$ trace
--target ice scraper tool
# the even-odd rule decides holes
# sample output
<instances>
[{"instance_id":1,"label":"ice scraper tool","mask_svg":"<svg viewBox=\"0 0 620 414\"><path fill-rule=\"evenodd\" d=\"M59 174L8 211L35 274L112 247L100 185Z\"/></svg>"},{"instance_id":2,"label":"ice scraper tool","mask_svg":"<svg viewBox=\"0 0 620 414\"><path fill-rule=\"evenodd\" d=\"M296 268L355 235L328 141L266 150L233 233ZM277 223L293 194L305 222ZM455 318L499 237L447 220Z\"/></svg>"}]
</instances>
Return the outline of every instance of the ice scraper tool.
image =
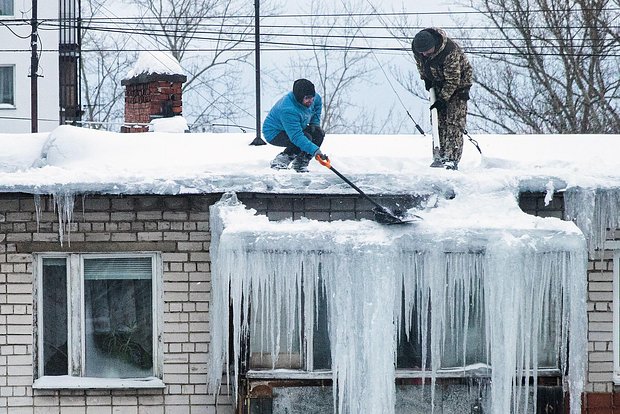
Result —
<instances>
[{"instance_id":1,"label":"ice scraper tool","mask_svg":"<svg viewBox=\"0 0 620 414\"><path fill-rule=\"evenodd\" d=\"M380 205L366 194L359 188L332 166L331 162L327 156L323 154L317 154L315 158L322 165L328 168L366 199L375 206L373 210L375 221L382 224L403 224L419 220L422 218L414 214L412 218L400 218L385 207Z\"/></svg>"}]
</instances>

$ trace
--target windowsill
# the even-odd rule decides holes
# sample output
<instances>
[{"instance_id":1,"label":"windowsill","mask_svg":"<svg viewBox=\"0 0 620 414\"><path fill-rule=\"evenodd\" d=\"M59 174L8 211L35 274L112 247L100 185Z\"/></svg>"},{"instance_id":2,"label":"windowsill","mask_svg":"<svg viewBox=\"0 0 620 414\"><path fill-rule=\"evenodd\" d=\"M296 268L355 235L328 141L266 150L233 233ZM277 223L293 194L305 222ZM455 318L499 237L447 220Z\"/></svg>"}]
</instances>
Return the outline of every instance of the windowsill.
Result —
<instances>
[{"instance_id":1,"label":"windowsill","mask_svg":"<svg viewBox=\"0 0 620 414\"><path fill-rule=\"evenodd\" d=\"M116 378L76 377L71 376L45 376L35 380L33 384L33 389L128 389L161 389L166 387L161 379L153 377L139 378L130 378L126 379Z\"/></svg>"},{"instance_id":2,"label":"windowsill","mask_svg":"<svg viewBox=\"0 0 620 414\"><path fill-rule=\"evenodd\" d=\"M251 370L246 373L246 377L249 379L284 379L310 380L317 379L332 379L332 374L331 370L312 371L314 372L307 371L288 369L276 369L274 370Z\"/></svg>"},{"instance_id":3,"label":"windowsill","mask_svg":"<svg viewBox=\"0 0 620 414\"><path fill-rule=\"evenodd\" d=\"M1 103L0 104L0 110L15 110L16 108L15 106L11 104Z\"/></svg>"},{"instance_id":4,"label":"windowsill","mask_svg":"<svg viewBox=\"0 0 620 414\"><path fill-rule=\"evenodd\" d=\"M331 370L308 371L289 369L261 370L254 369L247 372L245 376L249 379L294 379L298 380L329 379L333 378ZM464 368L457 368L451 369L447 368L438 370L434 375L438 378L457 378L480 377L491 377L491 368L483 364L476 364ZM397 369L395 373L395 379L429 378L433 374L429 371L423 371L411 369ZM539 368L537 373L539 377L553 377L562 375L558 369L548 368ZM620 377L614 377L615 384L620 385ZM534 375L531 370L528 375Z\"/></svg>"}]
</instances>

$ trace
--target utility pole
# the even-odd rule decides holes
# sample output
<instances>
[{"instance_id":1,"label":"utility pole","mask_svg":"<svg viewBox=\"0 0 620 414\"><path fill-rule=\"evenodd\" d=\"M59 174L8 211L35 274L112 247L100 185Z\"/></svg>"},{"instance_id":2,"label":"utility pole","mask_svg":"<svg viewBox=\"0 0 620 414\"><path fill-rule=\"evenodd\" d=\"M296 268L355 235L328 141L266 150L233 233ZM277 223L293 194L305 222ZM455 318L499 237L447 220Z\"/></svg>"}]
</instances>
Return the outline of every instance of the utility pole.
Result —
<instances>
[{"instance_id":1,"label":"utility pole","mask_svg":"<svg viewBox=\"0 0 620 414\"><path fill-rule=\"evenodd\" d=\"M256 136L250 145L267 145L261 138L261 109L260 111L261 104L260 81L260 15L259 4L260 0L255 0L255 72L256 108Z\"/></svg>"},{"instance_id":2,"label":"utility pole","mask_svg":"<svg viewBox=\"0 0 620 414\"><path fill-rule=\"evenodd\" d=\"M38 132L38 65L39 61L37 51L38 29L37 4L37 0L32 0L31 38L31 65L30 69L31 87L31 132Z\"/></svg>"}]
</instances>

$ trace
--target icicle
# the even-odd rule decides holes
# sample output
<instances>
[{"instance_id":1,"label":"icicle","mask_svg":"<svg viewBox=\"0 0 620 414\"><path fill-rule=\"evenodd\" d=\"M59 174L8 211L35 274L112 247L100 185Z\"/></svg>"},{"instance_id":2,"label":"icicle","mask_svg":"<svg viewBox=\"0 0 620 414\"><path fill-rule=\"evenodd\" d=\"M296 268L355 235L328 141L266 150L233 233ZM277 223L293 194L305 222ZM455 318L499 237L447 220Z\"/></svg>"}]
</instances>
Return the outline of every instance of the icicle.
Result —
<instances>
[{"instance_id":1,"label":"icicle","mask_svg":"<svg viewBox=\"0 0 620 414\"><path fill-rule=\"evenodd\" d=\"M37 226L37 234L40 230L40 226L41 208L41 198L39 194L34 194L34 198L35 214Z\"/></svg>"},{"instance_id":2,"label":"icicle","mask_svg":"<svg viewBox=\"0 0 620 414\"><path fill-rule=\"evenodd\" d=\"M75 199L73 193L67 192L59 194L53 193L52 195L55 208L58 216L59 230L59 240L62 247L64 239L65 225L67 228L67 239L70 246L70 239L71 223Z\"/></svg>"},{"instance_id":3,"label":"icicle","mask_svg":"<svg viewBox=\"0 0 620 414\"><path fill-rule=\"evenodd\" d=\"M323 257L324 270L329 300L330 337L332 350L332 374L334 379L335 413L357 413L366 412L390 414L394 412L395 396L395 374L394 359L396 339L396 327L394 323L394 301L397 283L393 268L394 256L389 246L379 245L357 245L342 244L337 246L334 254L327 260Z\"/></svg>"},{"instance_id":4,"label":"icicle","mask_svg":"<svg viewBox=\"0 0 620 414\"><path fill-rule=\"evenodd\" d=\"M616 188L604 189L586 189L577 187L566 190L564 198L566 212L568 219L574 220L576 225L581 229L585 236L587 241L589 255L592 258L595 251L603 249L607 234L607 228L615 229L620 227L620 189Z\"/></svg>"},{"instance_id":5,"label":"icicle","mask_svg":"<svg viewBox=\"0 0 620 414\"><path fill-rule=\"evenodd\" d=\"M579 413L587 349L586 264L585 240L575 232L533 230L524 233L496 230L463 235L458 239L437 240L434 234L390 233L390 237L358 241L343 234L337 238L321 232L305 238L300 233L279 231L276 223L271 232L263 226L253 232L241 227L226 232L226 223L232 223L235 214L252 214L231 195L225 195L222 201L211 207L212 259L211 338L207 389L212 393L220 387L223 365L233 364L231 385L236 396L242 343L251 332L251 351L270 356L272 370L284 357L289 365L304 341L311 344L321 290L325 293L332 364L334 411L343 414L365 412L393 414L395 404L395 356L400 324L421 343L421 370L431 377L431 403L434 408L436 378L441 370L491 369L491 382L480 381L471 390L472 404L494 414L534 412L537 387L530 390L529 378L536 384L540 364L558 367L554 352L560 349L560 368L563 373L568 369L568 387L571 394L571 414ZM228 354L228 318L232 320L233 355ZM555 341L552 354L543 353L546 341ZM254 216L253 220L268 222L264 216ZM305 363L312 365L312 355L306 355Z\"/></svg>"},{"instance_id":6,"label":"icicle","mask_svg":"<svg viewBox=\"0 0 620 414\"><path fill-rule=\"evenodd\" d=\"M552 201L555 189L553 180L549 180L545 186L546 190L544 201L545 206L548 206L550 203Z\"/></svg>"},{"instance_id":7,"label":"icicle","mask_svg":"<svg viewBox=\"0 0 620 414\"><path fill-rule=\"evenodd\" d=\"M210 309L210 316L211 336L209 358L209 368L207 372L207 391L214 394L219 393L222 377L222 373L225 369L228 386L231 382L228 366L230 359L228 351L229 347L228 337L230 282L226 274L220 269L219 246L221 236L224 229L224 220L221 210L226 206L233 207L241 205L234 193L225 193L220 201L210 207L210 228L212 236L210 246L212 282ZM233 386L237 383L236 377Z\"/></svg>"}]
</instances>

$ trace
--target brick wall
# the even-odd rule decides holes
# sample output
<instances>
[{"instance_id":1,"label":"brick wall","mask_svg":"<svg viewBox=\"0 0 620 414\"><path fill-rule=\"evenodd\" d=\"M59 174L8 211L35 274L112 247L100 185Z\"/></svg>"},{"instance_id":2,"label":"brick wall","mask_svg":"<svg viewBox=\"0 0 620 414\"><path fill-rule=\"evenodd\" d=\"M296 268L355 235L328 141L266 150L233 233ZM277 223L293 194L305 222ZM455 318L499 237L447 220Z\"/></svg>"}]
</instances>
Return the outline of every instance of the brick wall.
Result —
<instances>
[{"instance_id":1,"label":"brick wall","mask_svg":"<svg viewBox=\"0 0 620 414\"><path fill-rule=\"evenodd\" d=\"M73 219L70 225L70 242L59 243L59 224L51 198L43 196L38 225L33 195L23 194L0 194L0 414L41 413L215 413L215 398L206 394L206 355L209 339L208 315L210 279L208 208L220 196L98 196L76 197ZM96 252L161 251L164 270L164 390L77 390L33 391L33 275L32 252ZM599 414L615 412L616 399L612 380L612 251L604 251L601 257L590 260L588 275L589 369L584 400L584 413ZM239 194L240 201L275 220L303 216L321 220L372 218L372 204L356 195L312 196L256 194ZM543 216L564 217L563 202L557 195L551 205L544 206L544 194L524 194L520 202L524 211ZM407 209L421 200L415 197L375 197L381 204ZM218 413L231 412L230 397L223 395L218 398ZM610 238L620 239L620 231L610 232Z\"/></svg>"},{"instance_id":2,"label":"brick wall","mask_svg":"<svg viewBox=\"0 0 620 414\"><path fill-rule=\"evenodd\" d=\"M215 413L215 397L206 394L206 356L209 340L208 316L210 275L208 206L218 198L199 196L166 197L158 196L135 196L113 197L101 196L77 197L70 231L70 246L67 240L60 246L58 232L58 221L50 198L42 196L40 221L37 227L33 195L1 194L0 199L0 414L67 413L122 413L177 414ZM96 252L161 251L163 261L164 319L164 358L163 379L167 388L160 390L33 390L33 275L32 252ZM219 397L218 413L231 412L230 399L224 395Z\"/></svg>"},{"instance_id":3,"label":"brick wall","mask_svg":"<svg viewBox=\"0 0 620 414\"><path fill-rule=\"evenodd\" d=\"M153 74L145 75L143 74L127 80L123 80L121 84L125 86L125 123L130 124L147 124L155 118L165 116L166 110L171 113L167 115L181 115L182 111L182 85L186 80L186 76L182 75L167 75ZM148 132L148 126L144 125L125 125L121 128L121 132L129 133L144 132Z\"/></svg>"},{"instance_id":4,"label":"brick wall","mask_svg":"<svg viewBox=\"0 0 620 414\"><path fill-rule=\"evenodd\" d=\"M586 385L582 412L590 414L605 414L620 413L620 399L617 386L613 384L613 282L614 274L613 261L614 251L610 249L595 252L595 256L588 261L588 296L587 300L588 318L588 364ZM520 204L523 210L527 213L543 217L553 217L564 218L563 198L561 194L556 194L552 202L547 207L544 203L544 194L538 193L527 193L521 195ZM607 241L620 240L620 229L607 231Z\"/></svg>"},{"instance_id":5,"label":"brick wall","mask_svg":"<svg viewBox=\"0 0 620 414\"><path fill-rule=\"evenodd\" d=\"M597 393L611 393L615 390L612 380L613 368L613 251L605 250L596 253L595 257L589 260L588 268L588 379L586 391Z\"/></svg>"},{"instance_id":6,"label":"brick wall","mask_svg":"<svg viewBox=\"0 0 620 414\"><path fill-rule=\"evenodd\" d=\"M34 196L26 194L0 194L0 414L67 413L154 413L177 414L215 413L215 397L206 394L206 355L209 341L208 306L210 283L210 259L208 251L210 242L208 207L221 196L76 196L71 224L65 227L63 246L59 241L59 224L52 197L42 197L38 224ZM111 252L162 251L164 288L164 390L33 390L33 252ZM317 196L242 194L240 200L274 220L303 216L323 220L372 218L371 204L357 196ZM416 202L416 197L387 197L379 199L382 203L409 206ZM232 412L230 396L219 395L217 414Z\"/></svg>"},{"instance_id":7,"label":"brick wall","mask_svg":"<svg viewBox=\"0 0 620 414\"><path fill-rule=\"evenodd\" d=\"M256 209L259 214L267 215L270 220L297 219L304 217L311 219L323 221L371 219L375 218L372 209L374 205L359 195L318 195L314 196L304 195L282 195L247 193L240 193L237 198L249 208ZM426 197L411 195L399 195L397 196L373 196L374 200L393 211L399 210L403 211L419 205Z\"/></svg>"}]
</instances>

